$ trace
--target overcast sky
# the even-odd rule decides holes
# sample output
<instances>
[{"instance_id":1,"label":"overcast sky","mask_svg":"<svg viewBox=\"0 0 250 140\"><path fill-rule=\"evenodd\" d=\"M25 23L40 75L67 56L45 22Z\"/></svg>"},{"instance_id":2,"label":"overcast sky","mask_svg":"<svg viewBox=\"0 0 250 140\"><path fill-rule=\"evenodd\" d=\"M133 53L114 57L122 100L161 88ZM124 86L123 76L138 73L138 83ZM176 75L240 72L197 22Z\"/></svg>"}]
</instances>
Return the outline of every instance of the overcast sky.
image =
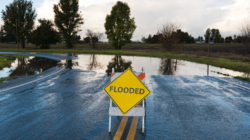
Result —
<instances>
[{"instance_id":1,"label":"overcast sky","mask_svg":"<svg viewBox=\"0 0 250 140\"><path fill-rule=\"evenodd\" d=\"M127 2L131 9L131 17L135 17L135 22L137 27L134 33L132 40L140 40L142 36L146 36L156 34L158 30L163 22L173 22L179 25L182 30L189 33L194 37L203 36L207 28L214 28L219 29L223 37L236 34L239 35L239 29L242 23L247 20L250 20L250 0L120 0L126 2ZM82 27L83 32L79 33L84 38L86 29L90 29L96 31L105 32L104 24L106 15L111 13L112 6L116 4L117 0L79 0L80 10L82 13L84 20L84 24ZM33 5L36 10L37 14L37 19L41 18L54 19L53 4L57 4L60 0L33 0ZM0 0L0 11L5 10L5 6L13 2L13 0Z\"/></svg>"}]
</instances>

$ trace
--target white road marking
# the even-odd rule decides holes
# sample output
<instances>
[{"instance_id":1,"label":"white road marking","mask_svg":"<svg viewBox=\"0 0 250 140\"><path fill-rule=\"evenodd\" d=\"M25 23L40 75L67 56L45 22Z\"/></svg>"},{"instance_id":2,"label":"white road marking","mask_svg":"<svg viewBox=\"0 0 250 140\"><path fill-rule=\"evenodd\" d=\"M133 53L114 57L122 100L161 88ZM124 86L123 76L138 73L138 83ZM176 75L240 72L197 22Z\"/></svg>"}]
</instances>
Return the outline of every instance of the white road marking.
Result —
<instances>
[{"instance_id":1,"label":"white road marking","mask_svg":"<svg viewBox=\"0 0 250 140\"><path fill-rule=\"evenodd\" d=\"M57 73L61 72L61 71L66 69L62 69L58 71L56 71L56 72L46 76L32 81L19 85L9 88L1 90L0 89L0 93L6 91L16 88L27 85L28 84L41 80L46 78Z\"/></svg>"},{"instance_id":2,"label":"white road marking","mask_svg":"<svg viewBox=\"0 0 250 140\"><path fill-rule=\"evenodd\" d=\"M223 81L236 86L246 89L250 91L250 88L246 87L236 83L230 82L226 80L220 78L212 77L213 78Z\"/></svg>"}]
</instances>

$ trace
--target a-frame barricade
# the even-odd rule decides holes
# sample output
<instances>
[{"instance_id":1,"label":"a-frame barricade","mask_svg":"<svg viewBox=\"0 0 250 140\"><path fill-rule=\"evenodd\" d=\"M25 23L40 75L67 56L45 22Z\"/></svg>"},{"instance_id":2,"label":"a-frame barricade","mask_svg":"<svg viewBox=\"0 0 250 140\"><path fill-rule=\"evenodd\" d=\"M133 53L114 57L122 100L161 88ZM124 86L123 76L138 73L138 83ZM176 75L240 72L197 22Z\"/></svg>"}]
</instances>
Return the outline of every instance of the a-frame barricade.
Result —
<instances>
[{"instance_id":1,"label":"a-frame barricade","mask_svg":"<svg viewBox=\"0 0 250 140\"><path fill-rule=\"evenodd\" d=\"M116 107L112 107L112 100L110 99L109 116L109 132L111 132L111 116L135 116L142 117L142 133L146 132L145 131L145 100L144 102L145 98L142 102L142 107L135 107L131 110L125 115L122 114L120 110ZM143 83L145 84L145 75L144 68L142 68L142 72L134 72ZM115 73L114 68L112 68L111 78L111 82L118 76L123 73L119 72Z\"/></svg>"}]
</instances>

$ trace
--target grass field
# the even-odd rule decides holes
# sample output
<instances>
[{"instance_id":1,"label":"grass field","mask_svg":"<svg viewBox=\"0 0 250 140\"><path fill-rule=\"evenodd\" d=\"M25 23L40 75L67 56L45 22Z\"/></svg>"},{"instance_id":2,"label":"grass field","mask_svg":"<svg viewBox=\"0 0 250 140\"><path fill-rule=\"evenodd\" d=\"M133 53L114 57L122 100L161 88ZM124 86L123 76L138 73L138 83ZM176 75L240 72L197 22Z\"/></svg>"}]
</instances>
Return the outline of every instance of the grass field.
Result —
<instances>
[{"instance_id":1,"label":"grass field","mask_svg":"<svg viewBox=\"0 0 250 140\"><path fill-rule=\"evenodd\" d=\"M134 44L130 43L132 44L126 44L126 45L121 48L123 49L161 49L161 44ZM244 48L243 44L210 44L210 48L212 49L217 48ZM182 44L178 46L183 49L207 49L208 45L206 44ZM17 44L1 43L0 44L0 48L17 48ZM92 49L90 45L88 44L75 44L75 48L82 49ZM113 46L110 44L98 44L97 49L113 49ZM58 44L56 45L51 45L51 49L56 48L66 49L66 45L64 44ZM26 44L26 49L32 49L39 48L32 44L33 45ZM20 44L19 47L21 48Z\"/></svg>"}]
</instances>

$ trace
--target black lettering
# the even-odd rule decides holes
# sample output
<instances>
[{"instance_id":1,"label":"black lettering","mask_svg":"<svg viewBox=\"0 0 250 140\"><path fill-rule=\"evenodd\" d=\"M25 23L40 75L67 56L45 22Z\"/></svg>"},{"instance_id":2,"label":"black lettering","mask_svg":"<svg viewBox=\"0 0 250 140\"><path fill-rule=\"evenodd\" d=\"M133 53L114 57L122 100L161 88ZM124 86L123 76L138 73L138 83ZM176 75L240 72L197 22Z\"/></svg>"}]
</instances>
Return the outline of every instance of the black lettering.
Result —
<instances>
[{"instance_id":1,"label":"black lettering","mask_svg":"<svg viewBox=\"0 0 250 140\"><path fill-rule=\"evenodd\" d=\"M113 89L113 86L110 86L110 93Z\"/></svg>"},{"instance_id":2,"label":"black lettering","mask_svg":"<svg viewBox=\"0 0 250 140\"><path fill-rule=\"evenodd\" d=\"M118 91L120 94L123 90L123 88L121 87L120 88L119 86Z\"/></svg>"},{"instance_id":3,"label":"black lettering","mask_svg":"<svg viewBox=\"0 0 250 140\"><path fill-rule=\"evenodd\" d=\"M118 92L116 90L116 87L114 87L114 92Z\"/></svg>"},{"instance_id":4,"label":"black lettering","mask_svg":"<svg viewBox=\"0 0 250 140\"><path fill-rule=\"evenodd\" d=\"M134 93L134 89L132 88L130 88L130 92L131 94Z\"/></svg>"},{"instance_id":5,"label":"black lettering","mask_svg":"<svg viewBox=\"0 0 250 140\"><path fill-rule=\"evenodd\" d=\"M140 94L144 94L145 90L144 89L140 89Z\"/></svg>"},{"instance_id":6,"label":"black lettering","mask_svg":"<svg viewBox=\"0 0 250 140\"><path fill-rule=\"evenodd\" d=\"M138 90L140 89L136 88L135 90L135 94L138 94Z\"/></svg>"},{"instance_id":7,"label":"black lettering","mask_svg":"<svg viewBox=\"0 0 250 140\"><path fill-rule=\"evenodd\" d=\"M123 93L128 93L129 90L126 86L123 91L125 92Z\"/></svg>"}]
</instances>

